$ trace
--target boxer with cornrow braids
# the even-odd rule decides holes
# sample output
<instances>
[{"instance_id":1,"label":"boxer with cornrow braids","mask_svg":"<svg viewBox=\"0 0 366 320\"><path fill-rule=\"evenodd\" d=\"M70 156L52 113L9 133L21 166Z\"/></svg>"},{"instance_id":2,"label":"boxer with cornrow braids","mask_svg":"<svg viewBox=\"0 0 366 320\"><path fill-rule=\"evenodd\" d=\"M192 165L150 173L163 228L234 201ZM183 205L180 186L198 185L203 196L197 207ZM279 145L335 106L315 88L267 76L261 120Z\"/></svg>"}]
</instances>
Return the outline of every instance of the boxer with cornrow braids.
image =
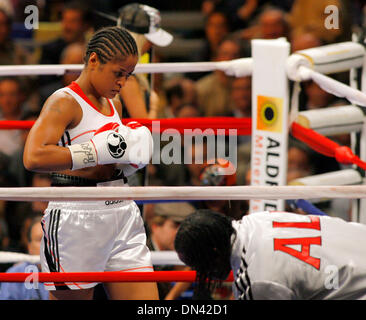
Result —
<instances>
[{"instance_id":1,"label":"boxer with cornrow braids","mask_svg":"<svg viewBox=\"0 0 366 320\"><path fill-rule=\"evenodd\" d=\"M133 72L138 61L138 50L135 41L128 31L121 27L115 26L101 29L94 34L87 45L84 59L85 65L79 77L68 86L55 91L46 101L38 118L30 131L25 145L23 161L26 168L31 171L50 172L52 179L52 186L97 186L97 187L126 185L128 176L149 163L152 155L152 135L148 128L136 122L123 125L121 120L122 106L117 95ZM134 201L97 201L92 199L85 202L64 202L50 201L42 219L42 223L44 238L41 245L41 264L43 272L88 272L133 270L140 271L153 271L150 252L147 246L144 224L138 207ZM104 283L109 299L121 299L154 300L159 298L156 283L117 283ZM81 300L92 299L96 283L51 283L45 283L52 300Z\"/></svg>"},{"instance_id":2,"label":"boxer with cornrow braids","mask_svg":"<svg viewBox=\"0 0 366 320\"><path fill-rule=\"evenodd\" d=\"M98 31L91 39L88 44L86 49L86 53L84 59L85 64L87 65L90 54L94 52L99 56L100 62L104 64L109 61L113 59L117 54L126 55L133 55L138 56L138 51L136 43L132 37L127 30L121 28L115 27L109 28L104 28Z\"/></svg>"}]
</instances>

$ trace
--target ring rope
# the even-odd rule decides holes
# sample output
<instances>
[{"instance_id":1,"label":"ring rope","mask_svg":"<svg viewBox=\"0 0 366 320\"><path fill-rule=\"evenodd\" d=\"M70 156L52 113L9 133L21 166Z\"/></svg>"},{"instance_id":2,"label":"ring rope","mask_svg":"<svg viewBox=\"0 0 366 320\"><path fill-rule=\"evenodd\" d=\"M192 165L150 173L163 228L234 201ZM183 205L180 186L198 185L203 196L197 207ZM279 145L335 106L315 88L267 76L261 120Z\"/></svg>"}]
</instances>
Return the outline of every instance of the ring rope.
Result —
<instances>
[{"instance_id":1,"label":"ring rope","mask_svg":"<svg viewBox=\"0 0 366 320\"><path fill-rule=\"evenodd\" d=\"M86 201L109 200L156 200L160 199L171 200L247 200L257 199L259 200L268 199L314 199L325 198L329 199L338 198L351 199L360 198L366 198L366 185L346 186L295 186L288 185L284 186L202 186L174 186L170 187L166 186L110 187L31 187L9 188L0 188L0 200L15 201Z\"/></svg>"},{"instance_id":2,"label":"ring rope","mask_svg":"<svg viewBox=\"0 0 366 320\"><path fill-rule=\"evenodd\" d=\"M204 118L185 118L163 119L133 119L135 118L122 119L122 123L125 124L132 121L136 121L149 128L154 133L161 133L167 130L172 130L169 132L172 132L187 133L187 130L196 130L198 129L205 130L204 134L210 134L210 130L212 130L212 134L216 134L220 133L220 130L225 130L224 134L251 135L251 125L252 123L250 118L215 117L206 117ZM21 130L30 129L34 125L35 121L31 120L24 121L20 120L0 120L0 129L7 130L16 129ZM232 129L236 131L234 132L226 131Z\"/></svg>"},{"instance_id":3,"label":"ring rope","mask_svg":"<svg viewBox=\"0 0 366 320\"><path fill-rule=\"evenodd\" d=\"M187 133L187 130L193 130L193 133L198 133L197 130L204 130L203 134L220 134L220 130L224 130L225 135L234 134L229 129L236 129L235 134L240 135L251 135L251 130L252 122L250 118L209 117L211 118L160 119L124 119L123 123L130 121L137 121L146 126L153 132L157 132L161 133L167 130L176 130L180 133ZM366 162L361 161L358 157L353 154L350 148L338 145L338 144L313 130L309 128L306 128L295 122L291 124L291 132L294 137L310 146L311 148L324 155L336 158L337 161L343 164L355 164L366 171ZM34 121L30 121L2 120L0 123L0 129L29 129L34 125ZM153 127L153 121L159 121L159 128ZM207 129L212 129L212 131L206 130Z\"/></svg>"},{"instance_id":4,"label":"ring rope","mask_svg":"<svg viewBox=\"0 0 366 320\"><path fill-rule=\"evenodd\" d=\"M295 122L291 125L291 134L297 139L303 142L316 151L326 156L335 158L339 163L346 164L354 164L366 171L366 162L362 161L359 157L355 155L349 147L345 146L340 146L339 144L309 128L306 128Z\"/></svg>"},{"instance_id":5,"label":"ring rope","mask_svg":"<svg viewBox=\"0 0 366 320\"><path fill-rule=\"evenodd\" d=\"M351 87L329 77L304 66L300 66L298 69L298 76L300 77L301 81L312 80L318 84L322 89L338 97L345 98L354 104L366 107L366 94L359 90Z\"/></svg>"},{"instance_id":6,"label":"ring rope","mask_svg":"<svg viewBox=\"0 0 366 320\"><path fill-rule=\"evenodd\" d=\"M210 62L193 62L171 63L157 63L137 64L134 72L135 74L142 73L148 73L187 72L209 72L217 70L220 70L231 76L239 77L251 75L253 60L252 58L241 58L228 61ZM47 75L58 75L60 76L66 73L80 73L85 66L82 64L62 64L60 65L8 65L0 66L0 76L14 76Z\"/></svg>"},{"instance_id":7,"label":"ring rope","mask_svg":"<svg viewBox=\"0 0 366 320\"><path fill-rule=\"evenodd\" d=\"M16 252L0 251L0 263L4 264L7 263L11 263L28 262L34 264L40 263L40 255L32 255L21 253ZM185 265L178 257L177 253L174 251L151 251L151 257L153 265Z\"/></svg>"},{"instance_id":8,"label":"ring rope","mask_svg":"<svg viewBox=\"0 0 366 320\"><path fill-rule=\"evenodd\" d=\"M53 272L47 273L43 272L35 273L0 273L0 282L22 282L34 280L41 282L105 282L174 282L195 282L196 278L196 271L164 271L142 272L112 271L107 272L68 272L63 273ZM225 281L230 282L234 281L232 271Z\"/></svg>"}]
</instances>

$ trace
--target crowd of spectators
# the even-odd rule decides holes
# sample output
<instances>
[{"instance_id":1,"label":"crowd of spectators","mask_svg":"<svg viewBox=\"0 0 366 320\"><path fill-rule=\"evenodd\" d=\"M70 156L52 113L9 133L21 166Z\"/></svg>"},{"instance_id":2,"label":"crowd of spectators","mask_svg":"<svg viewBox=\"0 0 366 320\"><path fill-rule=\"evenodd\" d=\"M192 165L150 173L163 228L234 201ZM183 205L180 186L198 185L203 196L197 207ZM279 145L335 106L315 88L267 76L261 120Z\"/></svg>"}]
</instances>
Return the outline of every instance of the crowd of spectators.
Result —
<instances>
[{"instance_id":1,"label":"crowd of spectators","mask_svg":"<svg viewBox=\"0 0 366 320\"><path fill-rule=\"evenodd\" d=\"M161 1L151 4L161 11L180 10L200 11L205 26L201 31L202 48L186 57L185 61L226 61L251 55L251 39L258 38L267 39L286 38L294 51L352 39L352 33L362 36L366 25L366 6L362 6L362 1L332 0L205 0L201 1L180 1L184 4L171 6L171 1ZM0 1L0 65L51 64L82 64L85 45L90 35L101 26L101 21L86 7L103 10L112 15L119 11L114 1L38 1L6 1ZM251 77L233 78L220 71L206 73L174 74L156 74L153 88L159 111L149 118L231 117L251 118ZM76 73L59 76L0 77L0 120L35 120L48 96L56 90L69 84L78 77ZM23 147L28 130L0 130L0 187L50 186L49 176L26 171L22 162ZM2 201L0 205L0 251L11 251L27 253L27 231L34 218L41 215L46 204L41 202L21 203ZM148 166L146 183L150 185L205 185L203 177L208 177L203 173L209 166L205 164L156 164ZM331 159L320 156L300 143L289 143L289 179L340 169L340 165ZM19 34L30 30L19 30L26 16L23 9L29 4L37 5L40 22L59 23L59 30L45 41L36 40L34 32L25 46ZM218 181L212 178L211 185L241 185L250 184L250 137L240 136L237 143L238 157L238 170L234 177ZM327 93L314 83L304 82L299 109L304 110L339 105L345 102ZM172 235L179 221L173 219L168 227L165 220L155 214L154 208L147 207L143 214L153 217L145 223L153 236L150 240L151 248L157 249L160 233L166 236L163 229L170 227ZM193 204L200 207L212 207L237 219L248 211L248 202L218 202ZM329 5L335 5L339 10L339 28L327 29L323 23L326 17L325 8ZM172 239L166 239L170 241L162 250L172 249ZM164 56L155 56L156 61L164 62ZM342 144L349 143L349 139L342 137ZM182 156L187 151L182 144ZM8 266L0 265L3 272Z\"/></svg>"}]
</instances>

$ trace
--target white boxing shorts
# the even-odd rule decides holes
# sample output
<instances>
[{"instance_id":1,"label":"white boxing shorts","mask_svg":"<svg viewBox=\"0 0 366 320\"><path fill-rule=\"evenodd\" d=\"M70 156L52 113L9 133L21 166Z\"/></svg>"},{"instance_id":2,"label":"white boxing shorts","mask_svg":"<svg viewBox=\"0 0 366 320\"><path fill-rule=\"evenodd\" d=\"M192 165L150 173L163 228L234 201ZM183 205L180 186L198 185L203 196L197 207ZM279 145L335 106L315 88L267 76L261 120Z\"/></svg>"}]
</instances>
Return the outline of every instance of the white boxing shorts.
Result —
<instances>
[{"instance_id":1,"label":"white boxing shorts","mask_svg":"<svg viewBox=\"0 0 366 320\"><path fill-rule=\"evenodd\" d=\"M42 219L43 237L41 244L41 264L43 272L88 272L111 271L153 271L150 252L146 244L146 235L142 217L139 209L134 201L112 201L61 202L50 202ZM84 283L69 282L67 283L45 283L45 287L49 290L80 289L93 288L98 283Z\"/></svg>"}]
</instances>

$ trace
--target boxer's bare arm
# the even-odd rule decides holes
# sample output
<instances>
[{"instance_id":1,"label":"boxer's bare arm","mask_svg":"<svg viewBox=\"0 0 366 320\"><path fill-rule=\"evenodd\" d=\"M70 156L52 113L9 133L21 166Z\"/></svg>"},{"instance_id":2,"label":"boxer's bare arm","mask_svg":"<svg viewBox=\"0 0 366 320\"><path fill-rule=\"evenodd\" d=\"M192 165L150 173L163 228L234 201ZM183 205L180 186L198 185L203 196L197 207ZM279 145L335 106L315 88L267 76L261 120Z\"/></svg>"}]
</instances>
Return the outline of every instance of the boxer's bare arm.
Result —
<instances>
[{"instance_id":1,"label":"boxer's bare arm","mask_svg":"<svg viewBox=\"0 0 366 320\"><path fill-rule=\"evenodd\" d=\"M72 165L71 155L69 149L61 146L57 145L66 128L74 126L79 120L81 110L76 101L69 95L65 93L58 93L51 96L46 102L37 120L30 131L25 145L23 159L25 167L31 171L41 171L46 172L70 169Z\"/></svg>"}]
</instances>

